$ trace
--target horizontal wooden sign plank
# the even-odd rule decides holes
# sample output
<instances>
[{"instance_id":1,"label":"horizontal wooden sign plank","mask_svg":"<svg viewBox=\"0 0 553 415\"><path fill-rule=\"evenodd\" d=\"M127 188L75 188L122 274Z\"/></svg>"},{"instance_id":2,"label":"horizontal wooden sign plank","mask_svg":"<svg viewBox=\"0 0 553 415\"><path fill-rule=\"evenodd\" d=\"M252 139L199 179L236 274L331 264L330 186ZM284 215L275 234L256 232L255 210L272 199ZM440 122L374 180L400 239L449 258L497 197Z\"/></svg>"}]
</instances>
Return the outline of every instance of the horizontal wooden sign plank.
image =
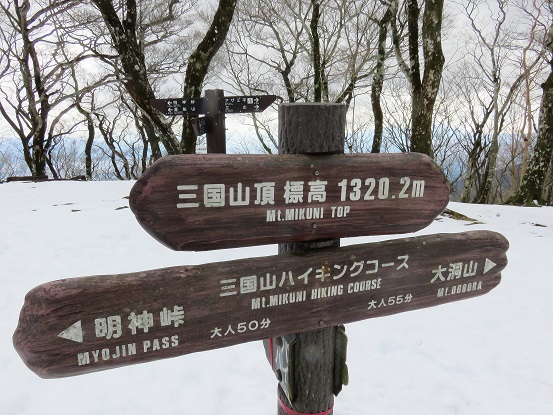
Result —
<instances>
[{"instance_id":1,"label":"horizontal wooden sign plank","mask_svg":"<svg viewBox=\"0 0 553 415\"><path fill-rule=\"evenodd\" d=\"M182 266L121 275L95 276L54 281L37 287L27 294L14 337L14 346L28 367L42 377L51 378L75 375L229 346L245 342L305 331L434 306L485 294L499 284L501 271L506 265L507 240L499 234L485 230L457 234L442 234L337 248L301 256L283 255L193 266Z\"/></svg>"},{"instance_id":2,"label":"horizontal wooden sign plank","mask_svg":"<svg viewBox=\"0 0 553 415\"><path fill-rule=\"evenodd\" d=\"M222 155L216 154L167 156L155 162L135 184L130 195L130 206L140 224L157 240L174 250L204 250L331 238L413 232L426 227L446 206L449 200L450 187L439 167L427 156L415 153L396 154L330 155Z\"/></svg>"}]
</instances>

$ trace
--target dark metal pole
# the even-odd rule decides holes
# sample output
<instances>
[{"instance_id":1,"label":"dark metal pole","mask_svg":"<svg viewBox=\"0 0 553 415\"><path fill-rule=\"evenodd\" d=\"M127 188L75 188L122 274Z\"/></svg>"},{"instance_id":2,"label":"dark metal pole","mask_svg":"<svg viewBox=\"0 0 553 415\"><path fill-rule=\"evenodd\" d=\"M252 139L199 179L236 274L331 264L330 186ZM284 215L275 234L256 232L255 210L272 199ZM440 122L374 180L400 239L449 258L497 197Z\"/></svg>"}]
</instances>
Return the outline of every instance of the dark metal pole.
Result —
<instances>
[{"instance_id":1,"label":"dark metal pole","mask_svg":"<svg viewBox=\"0 0 553 415\"><path fill-rule=\"evenodd\" d=\"M219 153L226 154L226 140L225 113L220 109L222 108L220 104L224 98L224 91L219 89L205 91L205 96L207 107L205 119L206 119L206 135L207 153Z\"/></svg>"},{"instance_id":2,"label":"dark metal pole","mask_svg":"<svg viewBox=\"0 0 553 415\"><path fill-rule=\"evenodd\" d=\"M345 350L339 351L344 359L337 358L335 347L337 342L343 344L344 338L342 328L334 327L326 327L326 323L321 319L318 330L297 334L293 346L289 351L288 368L286 376L289 376L287 384L291 390L286 394L279 383L278 392L279 400L278 415L287 415L291 412L314 414L326 413L331 414L335 395L341 388L341 379L345 364ZM286 154L310 153L323 154L344 153L346 108L344 104L317 103L290 103L279 106L279 152ZM340 239L331 239L309 242L302 242L279 244L279 254L303 254L316 249L331 249L340 245ZM321 173L314 169L313 180ZM292 396L292 402L289 401L287 394ZM336 383L336 377L341 378Z\"/></svg>"}]
</instances>

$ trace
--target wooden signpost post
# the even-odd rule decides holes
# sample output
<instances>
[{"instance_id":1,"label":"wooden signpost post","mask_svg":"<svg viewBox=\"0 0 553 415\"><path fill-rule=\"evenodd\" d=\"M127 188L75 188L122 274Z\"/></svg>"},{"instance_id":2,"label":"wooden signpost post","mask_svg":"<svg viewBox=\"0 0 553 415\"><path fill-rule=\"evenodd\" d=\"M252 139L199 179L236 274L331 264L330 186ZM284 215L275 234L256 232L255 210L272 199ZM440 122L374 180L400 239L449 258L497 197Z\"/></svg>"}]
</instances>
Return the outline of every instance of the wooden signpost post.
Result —
<instances>
[{"instance_id":1,"label":"wooden signpost post","mask_svg":"<svg viewBox=\"0 0 553 415\"><path fill-rule=\"evenodd\" d=\"M175 250L198 250L278 243L280 255L192 266L183 266L119 275L95 276L55 281L38 286L27 294L14 337L14 346L30 370L45 378L70 376L209 350L255 340L275 339L268 356L279 381L279 414L302 413L331 414L334 394L340 392L345 362L345 342L341 324L444 304L485 294L499 285L509 243L499 234L487 231L443 234L340 247L339 237L409 232L424 228L447 206L450 187L439 169L428 157L417 154L344 156L343 151L345 108L331 104L283 104L279 110L279 138L281 153L304 153L269 156L239 155L172 156L159 160L137 181L130 194L130 205L140 224L156 239ZM204 101L193 109L198 113L207 107ZM224 151L220 143L211 148L211 152ZM182 103L164 108L190 108Z\"/></svg>"}]
</instances>

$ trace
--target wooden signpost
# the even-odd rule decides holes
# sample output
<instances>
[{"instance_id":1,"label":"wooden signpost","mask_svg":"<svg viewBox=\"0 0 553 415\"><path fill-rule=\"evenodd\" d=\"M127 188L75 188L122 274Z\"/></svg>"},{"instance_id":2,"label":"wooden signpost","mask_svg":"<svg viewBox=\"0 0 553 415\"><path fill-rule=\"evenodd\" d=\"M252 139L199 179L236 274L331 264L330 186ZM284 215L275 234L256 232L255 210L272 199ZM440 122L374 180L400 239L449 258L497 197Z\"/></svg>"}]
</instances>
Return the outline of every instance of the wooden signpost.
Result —
<instances>
[{"instance_id":1,"label":"wooden signpost","mask_svg":"<svg viewBox=\"0 0 553 415\"><path fill-rule=\"evenodd\" d=\"M419 154L342 155L346 108L335 104L284 104L279 109L279 147L282 155L187 155L166 157L156 162L137 182L130 193L130 206L143 228L159 241L176 250L202 250L279 243L279 255L194 266L183 266L119 275L93 276L49 282L28 292L13 339L14 346L28 367L41 377L52 378L76 375L223 347L255 340L274 339L277 346L268 354L279 381L279 415L295 413L332 414L333 397L342 387L346 343L341 324L434 306L483 295L497 286L506 263L507 240L496 232L480 231L415 237L339 248L341 237L411 232L426 227L445 207L449 199L449 184L432 159ZM218 114L204 128L224 130L224 113L261 109L269 101L220 103L221 91L211 91L202 102L163 103L171 115L204 112ZM208 153L224 152L223 132L208 140Z\"/></svg>"},{"instance_id":2,"label":"wooden signpost","mask_svg":"<svg viewBox=\"0 0 553 415\"><path fill-rule=\"evenodd\" d=\"M500 283L500 272L506 265L507 240L495 232L475 231L457 234L441 234L351 246L299 256L291 254L193 266L182 266L121 275L95 276L61 280L44 284L28 292L14 339L15 347L27 365L41 377L49 378L75 375L217 348L291 333L295 333L434 306L486 294Z\"/></svg>"}]
</instances>

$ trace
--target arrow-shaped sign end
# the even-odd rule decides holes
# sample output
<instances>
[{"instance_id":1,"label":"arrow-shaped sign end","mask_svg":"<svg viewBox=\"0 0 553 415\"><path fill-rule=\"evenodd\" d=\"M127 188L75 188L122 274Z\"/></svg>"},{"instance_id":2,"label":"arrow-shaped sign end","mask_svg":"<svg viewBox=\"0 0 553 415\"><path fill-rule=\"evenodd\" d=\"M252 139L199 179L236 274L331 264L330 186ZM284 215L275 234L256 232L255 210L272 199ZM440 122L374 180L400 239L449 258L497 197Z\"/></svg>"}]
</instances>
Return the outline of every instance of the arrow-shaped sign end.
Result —
<instances>
[{"instance_id":1,"label":"arrow-shaped sign end","mask_svg":"<svg viewBox=\"0 0 553 415\"><path fill-rule=\"evenodd\" d=\"M487 257L485 262L484 269L484 274L485 274L495 267L497 264L489 259Z\"/></svg>"},{"instance_id":2,"label":"arrow-shaped sign end","mask_svg":"<svg viewBox=\"0 0 553 415\"><path fill-rule=\"evenodd\" d=\"M57 337L63 338L69 340L80 343L84 342L83 341L83 334L82 329L81 320L80 320L75 323L69 327L58 334Z\"/></svg>"},{"instance_id":3,"label":"arrow-shaped sign end","mask_svg":"<svg viewBox=\"0 0 553 415\"><path fill-rule=\"evenodd\" d=\"M260 97L260 104L259 102L257 106L256 104L256 111L262 112L266 109L271 105L273 104L276 99L276 95L265 95Z\"/></svg>"}]
</instances>

